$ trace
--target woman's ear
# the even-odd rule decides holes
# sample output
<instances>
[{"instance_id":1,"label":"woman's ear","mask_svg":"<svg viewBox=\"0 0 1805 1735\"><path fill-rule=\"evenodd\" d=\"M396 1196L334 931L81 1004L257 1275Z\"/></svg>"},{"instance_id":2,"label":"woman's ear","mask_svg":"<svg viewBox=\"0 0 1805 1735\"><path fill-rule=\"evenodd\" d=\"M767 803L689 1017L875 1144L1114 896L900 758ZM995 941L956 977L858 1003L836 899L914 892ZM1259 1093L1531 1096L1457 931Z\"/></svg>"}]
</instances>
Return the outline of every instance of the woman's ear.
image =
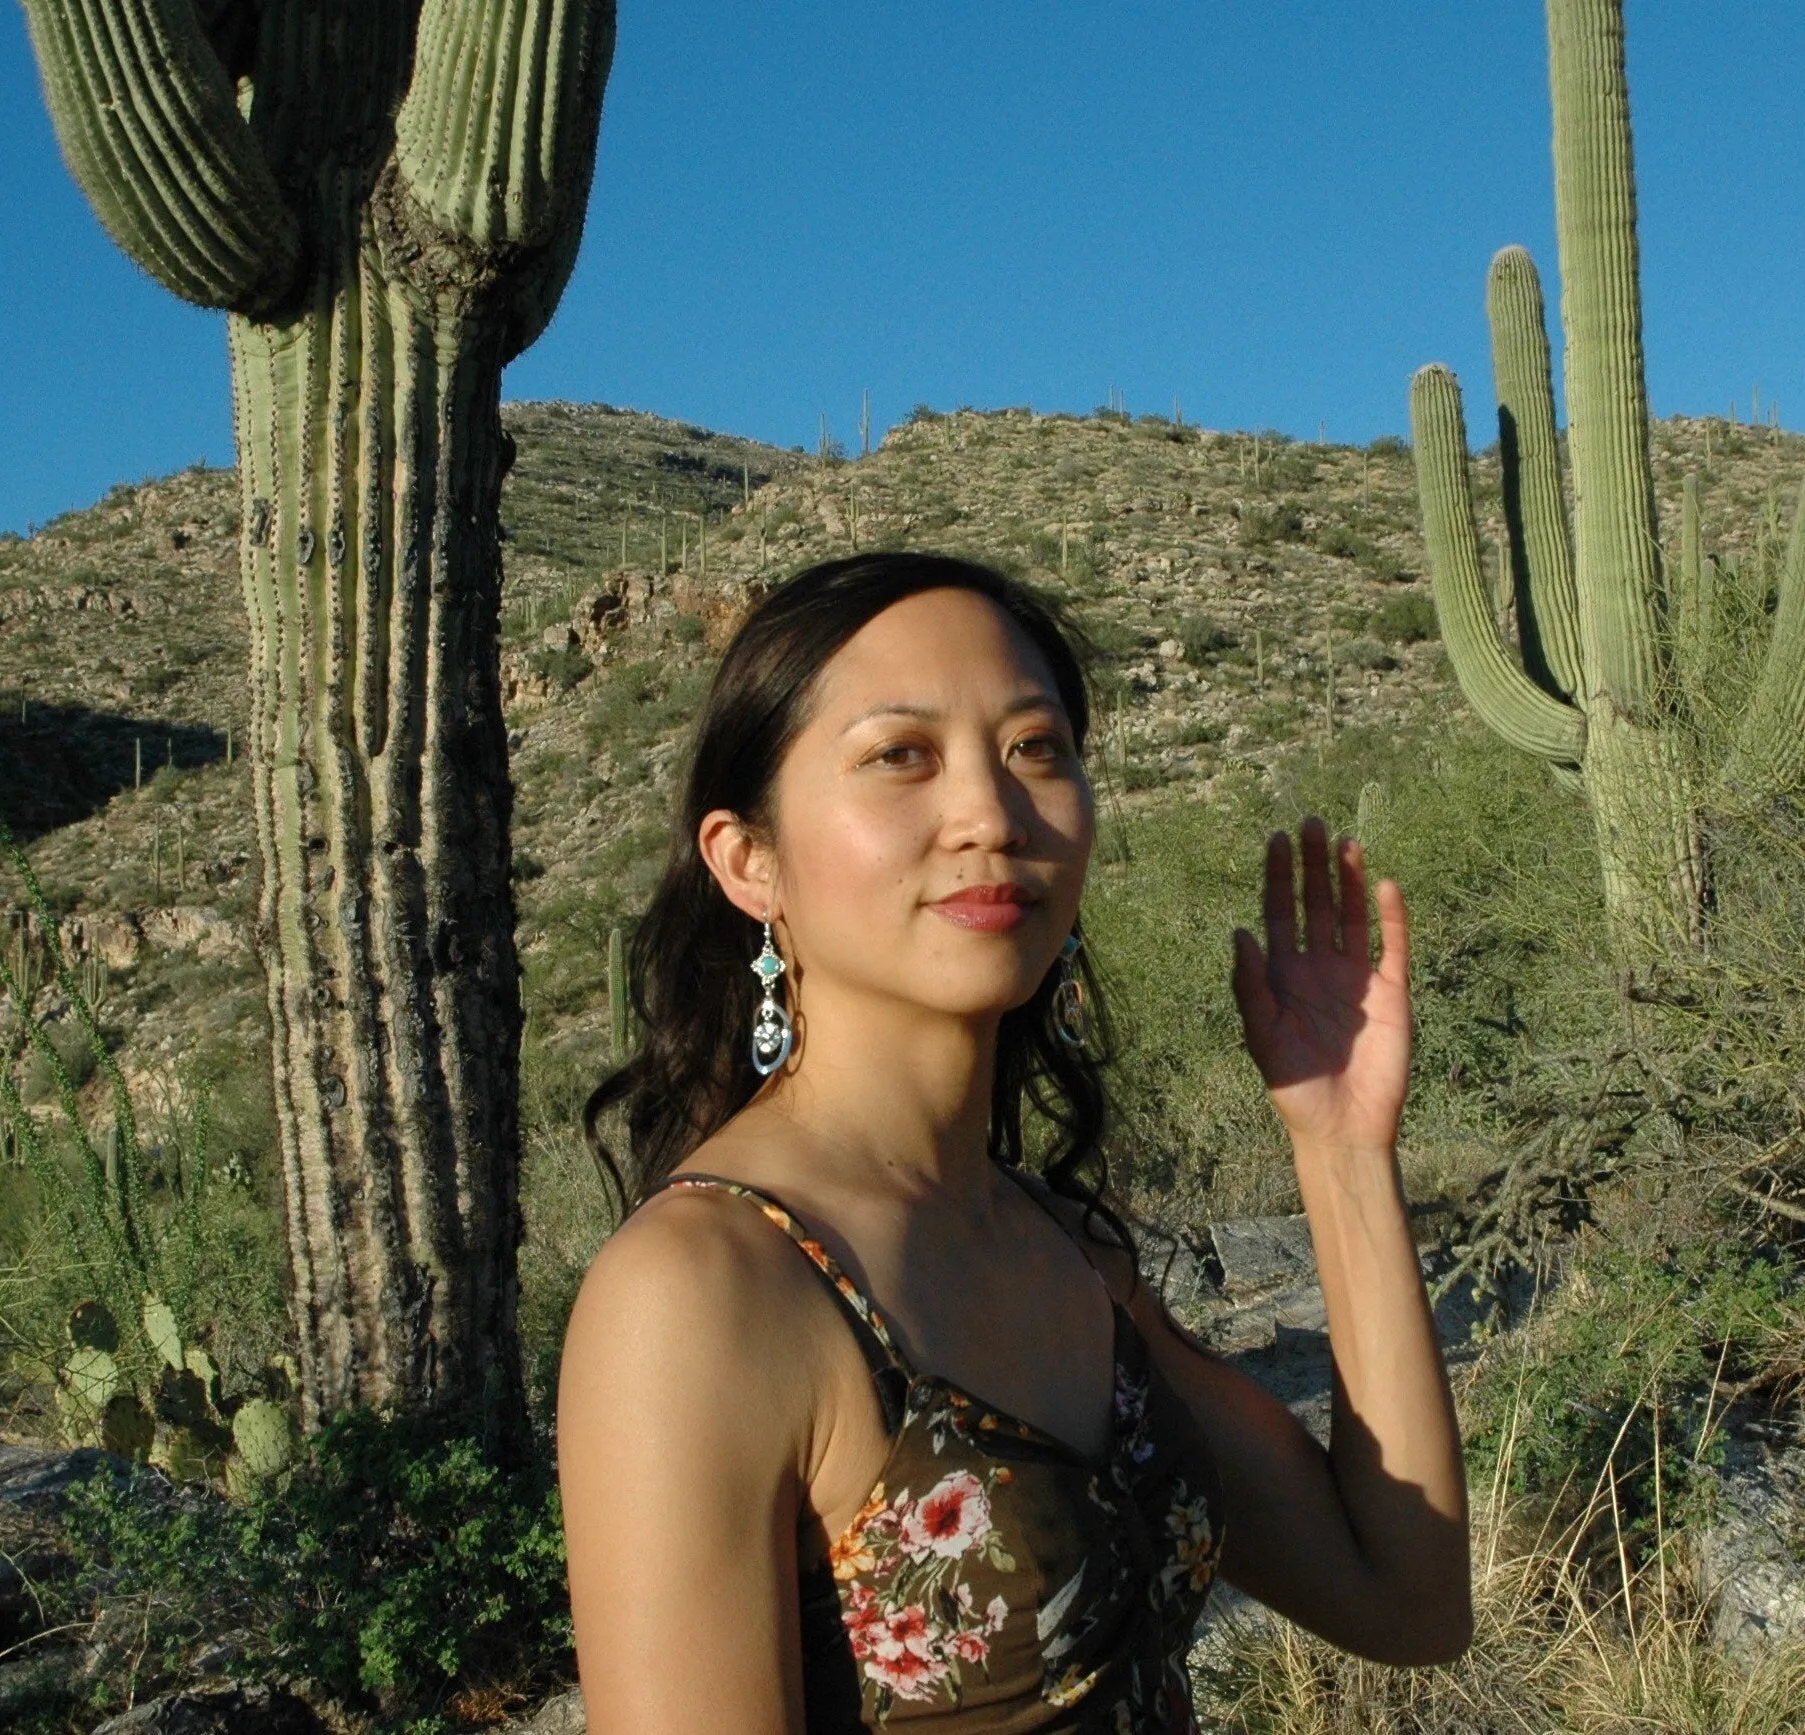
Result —
<instances>
[{"instance_id":1,"label":"woman's ear","mask_svg":"<svg viewBox=\"0 0 1805 1735\"><path fill-rule=\"evenodd\" d=\"M775 917L775 855L767 838L728 809L715 809L704 816L698 831L698 852L730 903L756 921Z\"/></svg>"}]
</instances>

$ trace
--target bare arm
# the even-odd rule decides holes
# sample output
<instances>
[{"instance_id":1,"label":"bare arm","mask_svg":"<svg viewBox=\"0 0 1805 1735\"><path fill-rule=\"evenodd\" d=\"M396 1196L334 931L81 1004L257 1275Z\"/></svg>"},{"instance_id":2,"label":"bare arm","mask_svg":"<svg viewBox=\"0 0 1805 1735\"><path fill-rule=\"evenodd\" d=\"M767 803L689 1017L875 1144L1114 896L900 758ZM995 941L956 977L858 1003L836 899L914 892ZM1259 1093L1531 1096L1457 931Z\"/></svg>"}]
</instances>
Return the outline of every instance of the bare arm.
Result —
<instances>
[{"instance_id":1,"label":"bare arm","mask_svg":"<svg viewBox=\"0 0 1805 1735\"><path fill-rule=\"evenodd\" d=\"M1445 1661L1463 1651L1472 1633L1465 1479L1455 1414L1409 1226L1394 1150L1409 1065L1408 931L1402 894L1390 881L1377 888L1383 948L1378 965L1369 963L1365 876L1358 845L1340 847L1338 920L1322 823L1312 820L1303 829L1305 944L1298 946L1289 838L1274 837L1266 858L1266 948L1245 932L1236 936L1235 987L1249 1047L1293 1143L1299 1182L1321 1277L1334 1362L1331 1443L1325 1452L1276 1400L1179 1330L1150 1295L1135 1310L1156 1354L1203 1427L1223 1475L1227 1519L1223 1576L1338 1645L1385 1662Z\"/></svg>"},{"instance_id":2,"label":"bare arm","mask_svg":"<svg viewBox=\"0 0 1805 1735\"><path fill-rule=\"evenodd\" d=\"M711 1735L727 1726L750 1735L797 1735L803 1725L794 1538L809 1400L781 1347L786 1296L759 1235L703 1201L671 1198L638 1216L598 1254L578 1297L565 1342L559 1393L559 1462L577 1652L589 1728L596 1735Z\"/></svg>"}]
</instances>

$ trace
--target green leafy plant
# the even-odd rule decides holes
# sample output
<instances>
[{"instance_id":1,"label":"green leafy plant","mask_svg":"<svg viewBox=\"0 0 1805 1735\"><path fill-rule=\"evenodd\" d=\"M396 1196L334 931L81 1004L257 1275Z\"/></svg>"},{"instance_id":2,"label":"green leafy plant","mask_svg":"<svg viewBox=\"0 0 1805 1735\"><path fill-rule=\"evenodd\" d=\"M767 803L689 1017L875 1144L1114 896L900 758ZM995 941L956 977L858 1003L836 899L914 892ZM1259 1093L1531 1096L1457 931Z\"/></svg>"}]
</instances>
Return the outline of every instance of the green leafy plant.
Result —
<instances>
[{"instance_id":1,"label":"green leafy plant","mask_svg":"<svg viewBox=\"0 0 1805 1735\"><path fill-rule=\"evenodd\" d=\"M209 1500L172 1507L153 1482L100 1475L71 1490L66 1523L76 1574L48 1589L48 1616L84 1619L98 1606L137 1608L142 1636L138 1660L105 1685L115 1699L179 1677L196 1642L227 1629L236 1646L227 1671L242 1678L305 1677L346 1706L379 1713L384 1728L423 1734L444 1727L444 1702L461 1683L544 1682L568 1665L570 1635L562 1527L552 1467L543 1451L516 1468L503 1468L468 1420L386 1419L366 1410L345 1413L311 1437L285 1484L267 1483L245 1504Z\"/></svg>"},{"instance_id":2,"label":"green leafy plant","mask_svg":"<svg viewBox=\"0 0 1805 1735\"><path fill-rule=\"evenodd\" d=\"M1722 1458L1719 1423L1730 1393L1776 1338L1797 1325L1799 1269L1787 1256L1752 1252L1735 1237L1704 1237L1657 1254L1597 1239L1579 1254L1535 1323L1490 1350L1467 1396L1469 1460L1477 1480L1486 1481L1506 1462L1510 1493L1550 1501L1563 1521L1589 1509L1603 1515L1613 1532L1640 1546L1661 1526L1677 1528L1708 1514L1714 1483L1708 1473Z\"/></svg>"}]
</instances>

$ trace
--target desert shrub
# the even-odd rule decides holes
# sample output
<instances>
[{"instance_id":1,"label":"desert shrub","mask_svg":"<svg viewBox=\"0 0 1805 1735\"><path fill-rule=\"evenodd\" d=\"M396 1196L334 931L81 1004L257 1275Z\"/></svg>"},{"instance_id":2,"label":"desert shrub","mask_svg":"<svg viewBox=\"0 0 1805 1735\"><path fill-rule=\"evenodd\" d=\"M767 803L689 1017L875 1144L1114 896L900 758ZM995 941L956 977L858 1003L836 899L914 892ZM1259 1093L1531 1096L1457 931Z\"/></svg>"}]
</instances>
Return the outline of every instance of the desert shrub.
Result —
<instances>
[{"instance_id":1,"label":"desert shrub","mask_svg":"<svg viewBox=\"0 0 1805 1735\"><path fill-rule=\"evenodd\" d=\"M423 1735L446 1726L440 1711L459 1684L543 1681L566 1665L570 1639L562 1528L549 1452L542 1447L524 1466L501 1465L469 1423L382 1418L363 1410L340 1416L315 1435L286 1487L241 1506L191 1495L174 1507L153 1476L123 1482L102 1474L70 1491L67 1536L77 1571L47 1589L48 1617L88 1620L98 1608L134 1610L140 1644L97 1683L98 1694L116 1703L177 1680L198 1640L228 1631L236 1641L226 1669L234 1678L308 1677L341 1703L380 1714L383 1728Z\"/></svg>"},{"instance_id":2,"label":"desert shrub","mask_svg":"<svg viewBox=\"0 0 1805 1735\"><path fill-rule=\"evenodd\" d=\"M1235 647L1235 636L1210 615L1193 615L1181 622L1176 635L1183 648L1186 662L1198 666Z\"/></svg>"},{"instance_id":3,"label":"desert shrub","mask_svg":"<svg viewBox=\"0 0 1805 1735\"><path fill-rule=\"evenodd\" d=\"M1388 643L1411 643L1439 637L1439 627L1432 598L1420 592L1409 592L1387 598L1370 616L1370 629L1376 637Z\"/></svg>"},{"instance_id":4,"label":"desert shrub","mask_svg":"<svg viewBox=\"0 0 1805 1735\"><path fill-rule=\"evenodd\" d=\"M1304 514L1295 502L1283 501L1270 506L1252 506L1242 515L1239 537L1243 546L1254 549L1267 548L1281 543L1301 541L1306 533Z\"/></svg>"},{"instance_id":5,"label":"desert shrub","mask_svg":"<svg viewBox=\"0 0 1805 1735\"><path fill-rule=\"evenodd\" d=\"M1339 642L1334 646L1336 664L1371 671L1391 670L1398 667L1397 659L1377 640L1369 637L1361 637Z\"/></svg>"},{"instance_id":6,"label":"desert shrub","mask_svg":"<svg viewBox=\"0 0 1805 1735\"><path fill-rule=\"evenodd\" d=\"M1324 553L1339 557L1357 560L1369 558L1376 550L1370 538L1363 536L1344 523L1330 523L1316 536L1316 546Z\"/></svg>"},{"instance_id":7,"label":"desert shrub","mask_svg":"<svg viewBox=\"0 0 1805 1735\"><path fill-rule=\"evenodd\" d=\"M73 1022L62 1021L47 1032L50 1047L71 1085L78 1090L93 1076L96 1065L92 1044L86 1032ZM57 1094L57 1081L50 1056L34 1047L26 1058L19 1088L23 1102L31 1107L50 1101Z\"/></svg>"},{"instance_id":8,"label":"desert shrub","mask_svg":"<svg viewBox=\"0 0 1805 1735\"><path fill-rule=\"evenodd\" d=\"M1659 1521L1676 1528L1708 1515L1721 1444L1716 1429L1727 1393L1759 1364L1769 1343L1796 1319L1799 1270L1790 1257L1749 1249L1734 1235L1691 1238L1656 1255L1594 1235L1573 1254L1561 1284L1529 1327L1490 1348L1467 1395L1469 1459L1481 1480L1503 1475L1508 1492L1553 1503L1557 1518L1569 1524L1589 1508L1636 1557L1648 1548Z\"/></svg>"},{"instance_id":9,"label":"desert shrub","mask_svg":"<svg viewBox=\"0 0 1805 1735\"><path fill-rule=\"evenodd\" d=\"M595 664L576 646L565 645L556 647L543 647L532 653L528 660L529 669L537 676L548 681L560 692L568 691L592 672Z\"/></svg>"}]
</instances>

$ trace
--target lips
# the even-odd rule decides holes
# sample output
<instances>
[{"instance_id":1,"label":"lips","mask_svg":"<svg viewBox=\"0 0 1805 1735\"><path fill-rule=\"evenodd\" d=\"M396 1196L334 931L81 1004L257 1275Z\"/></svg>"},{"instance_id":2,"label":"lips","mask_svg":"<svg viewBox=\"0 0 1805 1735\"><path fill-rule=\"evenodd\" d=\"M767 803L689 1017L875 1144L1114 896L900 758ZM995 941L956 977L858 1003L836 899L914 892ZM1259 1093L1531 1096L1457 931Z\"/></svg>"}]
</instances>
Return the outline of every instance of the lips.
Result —
<instances>
[{"instance_id":1,"label":"lips","mask_svg":"<svg viewBox=\"0 0 1805 1735\"><path fill-rule=\"evenodd\" d=\"M1013 903L1026 905L1034 901L1031 893L1025 888L1012 883L1004 882L963 887L939 901L941 904L964 903L987 905Z\"/></svg>"},{"instance_id":2,"label":"lips","mask_svg":"<svg viewBox=\"0 0 1805 1735\"><path fill-rule=\"evenodd\" d=\"M965 887L928 906L945 919L969 930L989 932L1008 931L1025 920L1035 899L1024 887L1006 882Z\"/></svg>"}]
</instances>

